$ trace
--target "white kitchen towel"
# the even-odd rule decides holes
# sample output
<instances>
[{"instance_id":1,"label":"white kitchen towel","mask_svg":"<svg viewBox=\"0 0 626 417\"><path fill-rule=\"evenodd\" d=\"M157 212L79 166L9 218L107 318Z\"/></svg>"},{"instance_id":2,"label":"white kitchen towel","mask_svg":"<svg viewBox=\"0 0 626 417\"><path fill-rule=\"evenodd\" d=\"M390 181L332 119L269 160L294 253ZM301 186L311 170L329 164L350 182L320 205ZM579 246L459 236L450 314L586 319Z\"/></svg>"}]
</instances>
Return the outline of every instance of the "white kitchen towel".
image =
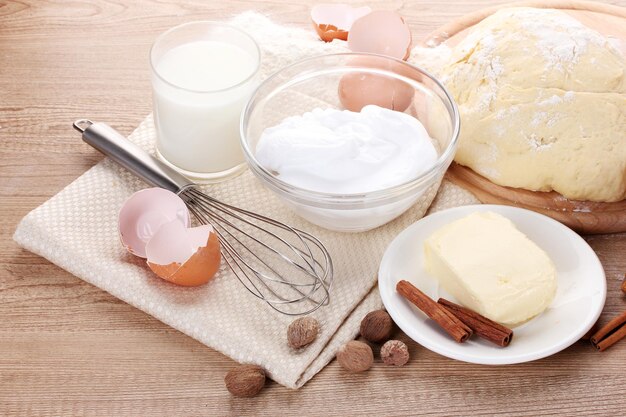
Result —
<instances>
[{"instance_id":1,"label":"white kitchen towel","mask_svg":"<svg viewBox=\"0 0 626 417\"><path fill-rule=\"evenodd\" d=\"M128 254L119 241L117 229L117 214L124 200L134 192L146 187L144 183L110 161L104 159L48 201L28 214L18 226L13 238L23 247L42 256L79 277L239 362L254 363L264 367L271 378L290 388L299 388L324 367L334 356L339 347L357 335L360 321L366 313L382 306L375 284L378 266L385 248L398 233L425 214L431 200L415 205L399 218L384 226L365 233L345 234L328 231L309 224L289 211L248 172L222 184L203 187L205 192L225 202L279 219L317 235L327 246L333 257L335 273L330 305L318 310L312 315L321 322L321 334L313 344L299 352L291 350L286 343L286 329L292 318L279 314L249 294L227 269L223 268L209 284L196 288L179 287L155 277L145 265L145 261ZM347 51L343 42L324 43L318 40L314 32L275 24L263 16L249 12L233 18L232 23L248 31L261 46L263 57L262 76L305 57L326 53ZM444 181L430 210L435 210L478 202L470 193ZM150 152L154 151L155 132L152 117L148 116L128 139Z\"/></svg>"}]
</instances>

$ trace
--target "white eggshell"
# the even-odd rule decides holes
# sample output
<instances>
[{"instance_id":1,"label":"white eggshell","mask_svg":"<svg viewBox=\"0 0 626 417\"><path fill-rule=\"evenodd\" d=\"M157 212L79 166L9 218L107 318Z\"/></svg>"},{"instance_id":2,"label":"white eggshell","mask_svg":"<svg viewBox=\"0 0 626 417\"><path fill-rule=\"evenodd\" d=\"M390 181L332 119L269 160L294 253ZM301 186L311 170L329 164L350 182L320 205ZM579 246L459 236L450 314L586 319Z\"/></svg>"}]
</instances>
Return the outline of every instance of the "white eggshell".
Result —
<instances>
[{"instance_id":1,"label":"white eggshell","mask_svg":"<svg viewBox=\"0 0 626 417\"><path fill-rule=\"evenodd\" d=\"M120 237L123 244L131 253L142 258L146 258L146 244L158 231L163 225L178 220L185 226L190 226L190 217L189 212L183 200L173 192L160 188L148 188L135 193L125 201L120 211L118 225Z\"/></svg>"},{"instance_id":2,"label":"white eggshell","mask_svg":"<svg viewBox=\"0 0 626 417\"><path fill-rule=\"evenodd\" d=\"M408 58L412 39L410 29L401 16L395 12L391 11L374 11L354 21L348 35L348 47L354 52L360 52L380 54L399 59L404 59Z\"/></svg>"},{"instance_id":3,"label":"white eggshell","mask_svg":"<svg viewBox=\"0 0 626 417\"><path fill-rule=\"evenodd\" d=\"M346 4L318 4L311 9L311 18L321 39L327 42L337 39L346 40L350 29L354 21L371 12L371 9L367 6L355 8Z\"/></svg>"}]
</instances>

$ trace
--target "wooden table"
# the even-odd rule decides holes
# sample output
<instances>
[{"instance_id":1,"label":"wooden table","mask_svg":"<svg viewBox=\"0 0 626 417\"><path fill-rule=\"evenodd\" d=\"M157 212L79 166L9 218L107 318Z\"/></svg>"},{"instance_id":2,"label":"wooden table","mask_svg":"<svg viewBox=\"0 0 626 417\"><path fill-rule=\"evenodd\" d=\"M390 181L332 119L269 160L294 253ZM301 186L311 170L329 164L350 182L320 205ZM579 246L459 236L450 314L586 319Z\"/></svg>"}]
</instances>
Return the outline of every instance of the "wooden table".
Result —
<instances>
[{"instance_id":1,"label":"wooden table","mask_svg":"<svg viewBox=\"0 0 626 417\"><path fill-rule=\"evenodd\" d=\"M99 154L81 142L69 125L80 116L109 122L128 134L151 110L148 62L148 50L156 35L174 25L193 19L222 19L250 8L269 14L277 21L307 26L311 0L274 0L270 2L178 0L145 1L99 0L77 2L21 0L0 3L0 415L291 415L301 415L514 414L624 414L626 407L626 341L601 354L582 341L552 357L522 365L495 367L472 365L449 360L410 342L412 361L400 370L377 366L363 375L347 375L334 361L301 390L291 391L271 381L261 395L252 399L234 399L225 390L222 379L234 362L19 247L10 238L20 219L102 158ZM370 1L371 7L396 9L407 18L416 40L455 17L497 2L485 0L453 1ZM626 268L626 235L587 237L605 267L609 291L603 322L626 307L624 295L618 290ZM625 0L611 2L626 6Z\"/></svg>"}]
</instances>

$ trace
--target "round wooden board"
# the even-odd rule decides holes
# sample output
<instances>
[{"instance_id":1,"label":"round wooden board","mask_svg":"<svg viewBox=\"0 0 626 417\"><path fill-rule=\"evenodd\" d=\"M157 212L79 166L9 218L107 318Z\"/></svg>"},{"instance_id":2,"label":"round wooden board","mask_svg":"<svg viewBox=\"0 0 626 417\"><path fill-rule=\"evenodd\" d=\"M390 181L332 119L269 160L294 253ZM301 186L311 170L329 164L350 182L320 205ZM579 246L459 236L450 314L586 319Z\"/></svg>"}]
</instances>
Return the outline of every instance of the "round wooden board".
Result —
<instances>
[{"instance_id":1,"label":"round wooden board","mask_svg":"<svg viewBox=\"0 0 626 417\"><path fill-rule=\"evenodd\" d=\"M613 203L603 203L580 201L572 201L555 192L538 192L497 185L466 167L453 163L447 173L447 178L454 183L472 192L482 203L501 204L526 208L549 216L565 224L578 232L589 234L626 232L626 200ZM546 0L542 1L522 1L484 9L470 14L451 22L428 35L421 44L432 48L442 43L453 46L466 36L468 29L502 8L513 7L531 7L560 9L574 17L586 25L604 34L622 39L622 50L626 55L626 8L586 1Z\"/></svg>"}]
</instances>

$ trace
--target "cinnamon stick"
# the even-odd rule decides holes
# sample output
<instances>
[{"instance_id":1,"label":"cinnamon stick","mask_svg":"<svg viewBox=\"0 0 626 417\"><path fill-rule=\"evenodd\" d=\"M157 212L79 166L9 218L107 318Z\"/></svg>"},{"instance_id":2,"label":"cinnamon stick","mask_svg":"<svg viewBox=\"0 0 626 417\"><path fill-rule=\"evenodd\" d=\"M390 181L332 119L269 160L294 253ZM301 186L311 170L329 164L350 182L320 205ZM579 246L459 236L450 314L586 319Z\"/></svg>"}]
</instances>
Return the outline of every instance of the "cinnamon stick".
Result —
<instances>
[{"instance_id":1,"label":"cinnamon stick","mask_svg":"<svg viewBox=\"0 0 626 417\"><path fill-rule=\"evenodd\" d=\"M600 351L604 351L626 336L626 310L623 313L614 318L610 321L593 335L590 340L593 346Z\"/></svg>"},{"instance_id":2,"label":"cinnamon stick","mask_svg":"<svg viewBox=\"0 0 626 417\"><path fill-rule=\"evenodd\" d=\"M402 280L397 283L396 288L397 292L421 310L430 318L440 325L456 342L461 343L467 340L471 335L472 331L469 327L443 307L425 294L413 285L407 281Z\"/></svg>"},{"instance_id":3,"label":"cinnamon stick","mask_svg":"<svg viewBox=\"0 0 626 417\"><path fill-rule=\"evenodd\" d=\"M474 311L445 299L441 298L437 302L448 310L469 327L477 335L502 347L508 346L513 336L513 331L506 327L485 317Z\"/></svg>"}]
</instances>

